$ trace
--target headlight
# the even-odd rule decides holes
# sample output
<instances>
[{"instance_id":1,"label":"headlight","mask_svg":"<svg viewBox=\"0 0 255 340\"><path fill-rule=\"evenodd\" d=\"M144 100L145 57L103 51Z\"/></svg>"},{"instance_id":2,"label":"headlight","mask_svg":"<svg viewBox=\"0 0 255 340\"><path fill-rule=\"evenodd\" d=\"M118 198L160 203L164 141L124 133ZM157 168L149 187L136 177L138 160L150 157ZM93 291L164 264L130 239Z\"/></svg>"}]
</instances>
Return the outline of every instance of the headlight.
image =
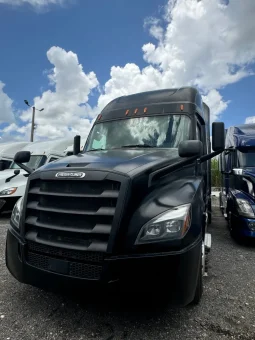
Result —
<instances>
[{"instance_id":1,"label":"headlight","mask_svg":"<svg viewBox=\"0 0 255 340\"><path fill-rule=\"evenodd\" d=\"M247 217L255 217L254 212L251 205L250 204L247 200L243 199L236 199L238 211L240 215Z\"/></svg>"},{"instance_id":2,"label":"headlight","mask_svg":"<svg viewBox=\"0 0 255 340\"><path fill-rule=\"evenodd\" d=\"M18 187L10 187L12 188L4 189L4 190L0 192L0 195L11 195L16 192L17 188Z\"/></svg>"},{"instance_id":3,"label":"headlight","mask_svg":"<svg viewBox=\"0 0 255 340\"><path fill-rule=\"evenodd\" d=\"M179 206L167 211L146 223L141 229L136 240L135 244L140 244L152 242L157 241L162 241L172 239L178 239L184 237L190 226L191 218L191 204Z\"/></svg>"},{"instance_id":4,"label":"headlight","mask_svg":"<svg viewBox=\"0 0 255 340\"><path fill-rule=\"evenodd\" d=\"M19 198L14 207L12 212L11 219L12 224L18 229L19 229L19 225L21 214L23 203L23 197Z\"/></svg>"}]
</instances>

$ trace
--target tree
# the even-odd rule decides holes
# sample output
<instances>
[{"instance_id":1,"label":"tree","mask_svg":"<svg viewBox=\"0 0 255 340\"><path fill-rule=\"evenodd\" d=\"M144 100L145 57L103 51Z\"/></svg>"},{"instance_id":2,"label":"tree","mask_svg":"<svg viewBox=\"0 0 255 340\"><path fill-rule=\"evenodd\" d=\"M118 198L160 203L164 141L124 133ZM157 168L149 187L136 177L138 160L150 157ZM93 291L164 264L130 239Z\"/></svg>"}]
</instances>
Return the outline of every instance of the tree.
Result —
<instances>
[{"instance_id":1,"label":"tree","mask_svg":"<svg viewBox=\"0 0 255 340\"><path fill-rule=\"evenodd\" d=\"M211 183L212 187L221 187L221 174L219 170L219 162L218 158L213 158L211 161Z\"/></svg>"}]
</instances>

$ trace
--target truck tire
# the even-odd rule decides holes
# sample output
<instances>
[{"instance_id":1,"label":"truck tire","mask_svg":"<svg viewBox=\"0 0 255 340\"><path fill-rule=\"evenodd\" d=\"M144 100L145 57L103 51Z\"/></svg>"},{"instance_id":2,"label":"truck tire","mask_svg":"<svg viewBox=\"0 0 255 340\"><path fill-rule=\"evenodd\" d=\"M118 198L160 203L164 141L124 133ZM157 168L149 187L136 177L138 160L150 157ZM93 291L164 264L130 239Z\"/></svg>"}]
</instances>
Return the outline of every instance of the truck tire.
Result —
<instances>
[{"instance_id":1,"label":"truck tire","mask_svg":"<svg viewBox=\"0 0 255 340\"><path fill-rule=\"evenodd\" d=\"M228 216L228 220L227 218L228 223L228 227L229 229L230 235L235 242L239 244L243 244L245 240L245 238L237 233L234 223L231 211L229 211Z\"/></svg>"},{"instance_id":2,"label":"truck tire","mask_svg":"<svg viewBox=\"0 0 255 340\"><path fill-rule=\"evenodd\" d=\"M202 261L202 253L201 251L201 255L199 269L197 284L195 292L195 295L193 301L190 303L193 305L198 305L200 302L203 292L203 278Z\"/></svg>"}]
</instances>

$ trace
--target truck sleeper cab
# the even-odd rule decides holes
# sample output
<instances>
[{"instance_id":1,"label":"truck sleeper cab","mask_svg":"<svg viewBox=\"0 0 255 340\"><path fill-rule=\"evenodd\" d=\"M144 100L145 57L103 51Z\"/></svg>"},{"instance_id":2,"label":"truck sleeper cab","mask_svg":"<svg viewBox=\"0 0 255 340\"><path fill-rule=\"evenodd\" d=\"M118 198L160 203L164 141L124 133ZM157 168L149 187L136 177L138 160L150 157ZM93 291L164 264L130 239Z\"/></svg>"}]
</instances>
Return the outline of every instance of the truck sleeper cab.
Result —
<instances>
[{"instance_id":1,"label":"truck sleeper cab","mask_svg":"<svg viewBox=\"0 0 255 340\"><path fill-rule=\"evenodd\" d=\"M15 162L12 162L10 168L0 173L0 213L4 212L11 211L18 199L24 195L27 181L28 173L20 168ZM73 140L69 138L70 139L61 139L43 142L34 142L24 146L23 150L26 150L30 152L31 156L29 160L26 164L26 166L34 170L38 169L40 167L45 164L52 162L66 155L65 150L72 144Z\"/></svg>"},{"instance_id":2,"label":"truck sleeper cab","mask_svg":"<svg viewBox=\"0 0 255 340\"><path fill-rule=\"evenodd\" d=\"M222 174L222 185L220 197L220 206L223 213L228 222L229 229L232 236L238 240L248 237L249 238L255 238L255 153L255 124L246 124L244 125L234 126L229 128L226 133L225 150L220 157L220 170Z\"/></svg>"},{"instance_id":3,"label":"truck sleeper cab","mask_svg":"<svg viewBox=\"0 0 255 340\"><path fill-rule=\"evenodd\" d=\"M21 282L37 286L74 285L83 287L89 283L93 286L104 284L111 285L122 282L131 290L164 292L164 296L180 306L199 302L202 294L202 281L205 270L205 256L210 247L210 236L206 231L210 196L208 164L211 157L222 152L224 145L224 123L214 123L212 132L213 148L215 152L208 154L209 114L205 115L204 108L209 112L197 90L187 87L179 89L169 89L135 94L118 98L109 103L97 118L90 132L83 152L79 153L79 137L75 137L73 155L42 167L29 176L24 198L18 201L13 211L6 242L6 265L14 277ZM26 159L26 154L18 153L14 159L21 165Z\"/></svg>"}]
</instances>

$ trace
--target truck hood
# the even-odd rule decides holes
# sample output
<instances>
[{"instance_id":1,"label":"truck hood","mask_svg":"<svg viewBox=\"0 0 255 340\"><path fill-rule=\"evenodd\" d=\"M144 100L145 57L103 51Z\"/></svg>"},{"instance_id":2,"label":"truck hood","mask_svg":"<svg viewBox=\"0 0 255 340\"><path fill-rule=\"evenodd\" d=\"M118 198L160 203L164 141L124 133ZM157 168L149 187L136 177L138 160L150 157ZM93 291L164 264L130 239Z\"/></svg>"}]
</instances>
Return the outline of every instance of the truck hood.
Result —
<instances>
[{"instance_id":1,"label":"truck hood","mask_svg":"<svg viewBox=\"0 0 255 340\"><path fill-rule=\"evenodd\" d=\"M52 170L65 167L70 168L74 167L79 168L81 167L87 169L115 171L127 174L127 173L131 174L136 172L139 168L139 172L143 170L156 168L163 165L173 164L179 162L184 159L179 157L177 148L169 149L121 149L93 151L77 155L78 156L70 156L44 166L40 169Z\"/></svg>"},{"instance_id":2,"label":"truck hood","mask_svg":"<svg viewBox=\"0 0 255 340\"><path fill-rule=\"evenodd\" d=\"M14 175L14 170L16 169L5 169L7 170L0 171L0 180L5 179ZM20 169L20 174L17 176L19 176L26 173L24 170Z\"/></svg>"},{"instance_id":3,"label":"truck hood","mask_svg":"<svg viewBox=\"0 0 255 340\"><path fill-rule=\"evenodd\" d=\"M243 169L244 174L251 175L249 176L255 177L255 167L248 167Z\"/></svg>"}]
</instances>

